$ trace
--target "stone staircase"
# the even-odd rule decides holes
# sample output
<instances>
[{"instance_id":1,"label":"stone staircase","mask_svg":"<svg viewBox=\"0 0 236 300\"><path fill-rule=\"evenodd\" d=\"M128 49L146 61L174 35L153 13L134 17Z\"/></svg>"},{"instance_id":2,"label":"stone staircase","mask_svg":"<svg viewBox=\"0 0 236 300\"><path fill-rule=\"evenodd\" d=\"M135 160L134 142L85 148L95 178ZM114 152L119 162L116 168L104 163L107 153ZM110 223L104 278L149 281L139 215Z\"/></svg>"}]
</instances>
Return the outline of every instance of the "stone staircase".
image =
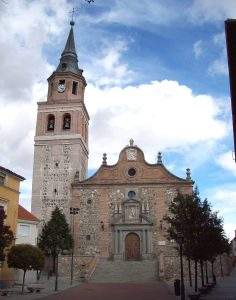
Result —
<instances>
[{"instance_id":1,"label":"stone staircase","mask_svg":"<svg viewBox=\"0 0 236 300\"><path fill-rule=\"evenodd\" d=\"M98 263L94 273L90 281L93 282L98 282L102 283L108 282L121 282L119 283L126 282L152 282L158 280L157 264L157 260L128 261L110 261L101 258Z\"/></svg>"}]
</instances>

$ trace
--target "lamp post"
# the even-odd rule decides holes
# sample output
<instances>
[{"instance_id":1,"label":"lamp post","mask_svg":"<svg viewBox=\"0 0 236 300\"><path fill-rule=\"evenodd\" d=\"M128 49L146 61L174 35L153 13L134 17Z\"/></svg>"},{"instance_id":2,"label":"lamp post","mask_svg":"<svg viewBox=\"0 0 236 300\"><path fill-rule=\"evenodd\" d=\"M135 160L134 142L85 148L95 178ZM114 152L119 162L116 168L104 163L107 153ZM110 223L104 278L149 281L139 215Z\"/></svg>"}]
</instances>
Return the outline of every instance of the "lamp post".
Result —
<instances>
[{"instance_id":1,"label":"lamp post","mask_svg":"<svg viewBox=\"0 0 236 300\"><path fill-rule=\"evenodd\" d=\"M60 251L59 247L58 249L57 247L55 251L56 253L56 269L55 284L55 291L59 290L58 289L58 258Z\"/></svg>"},{"instance_id":2,"label":"lamp post","mask_svg":"<svg viewBox=\"0 0 236 300\"><path fill-rule=\"evenodd\" d=\"M185 289L184 284L183 267L183 248L182 248L183 246L184 238L182 234L180 233L178 233L177 236L177 243L179 244L180 250L180 262L181 278L180 288L181 292L181 300L185 300Z\"/></svg>"},{"instance_id":3,"label":"lamp post","mask_svg":"<svg viewBox=\"0 0 236 300\"><path fill-rule=\"evenodd\" d=\"M74 268L74 216L79 213L79 208L71 207L70 208L70 215L72 215L72 223L71 228L72 226L72 235L73 241L71 255L71 275L70 282L71 286L73 284Z\"/></svg>"}]
</instances>

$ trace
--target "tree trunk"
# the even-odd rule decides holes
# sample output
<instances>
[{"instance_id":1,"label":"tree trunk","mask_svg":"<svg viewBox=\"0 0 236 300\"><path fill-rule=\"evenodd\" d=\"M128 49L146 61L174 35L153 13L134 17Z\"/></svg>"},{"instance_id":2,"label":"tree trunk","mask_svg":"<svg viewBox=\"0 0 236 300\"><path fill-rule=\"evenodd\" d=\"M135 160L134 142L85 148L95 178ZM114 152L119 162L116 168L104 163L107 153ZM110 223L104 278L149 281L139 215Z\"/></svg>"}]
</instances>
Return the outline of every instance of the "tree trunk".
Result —
<instances>
[{"instance_id":1,"label":"tree trunk","mask_svg":"<svg viewBox=\"0 0 236 300\"><path fill-rule=\"evenodd\" d=\"M195 276L195 292L199 291L198 290L198 273L197 264L197 260L194 260L194 264Z\"/></svg>"},{"instance_id":2,"label":"tree trunk","mask_svg":"<svg viewBox=\"0 0 236 300\"><path fill-rule=\"evenodd\" d=\"M52 270L55 275L56 269L56 255L53 255L53 269Z\"/></svg>"},{"instance_id":3,"label":"tree trunk","mask_svg":"<svg viewBox=\"0 0 236 300\"><path fill-rule=\"evenodd\" d=\"M212 276L212 280L215 284L216 282L216 277L214 273L214 261L211 261L211 266Z\"/></svg>"},{"instance_id":4,"label":"tree trunk","mask_svg":"<svg viewBox=\"0 0 236 300\"><path fill-rule=\"evenodd\" d=\"M191 266L191 262L189 258L188 260L188 264L189 278L189 284L192 288L192 279Z\"/></svg>"},{"instance_id":5,"label":"tree trunk","mask_svg":"<svg viewBox=\"0 0 236 300\"><path fill-rule=\"evenodd\" d=\"M223 271L222 262L221 258L221 254L219 257L220 261L220 265L221 275L222 278L224 276Z\"/></svg>"},{"instance_id":6,"label":"tree trunk","mask_svg":"<svg viewBox=\"0 0 236 300\"><path fill-rule=\"evenodd\" d=\"M200 264L201 277L201 281L203 287L204 285L204 277L203 266L203 262L201 259Z\"/></svg>"},{"instance_id":7,"label":"tree trunk","mask_svg":"<svg viewBox=\"0 0 236 300\"><path fill-rule=\"evenodd\" d=\"M208 278L208 265L206 260L205 265L205 270L206 280L206 284L208 284L209 283Z\"/></svg>"},{"instance_id":8,"label":"tree trunk","mask_svg":"<svg viewBox=\"0 0 236 300\"><path fill-rule=\"evenodd\" d=\"M41 280L40 279L41 274L41 270L37 270L37 281Z\"/></svg>"},{"instance_id":9,"label":"tree trunk","mask_svg":"<svg viewBox=\"0 0 236 300\"><path fill-rule=\"evenodd\" d=\"M23 278L22 289L21 294L23 294L24 290L25 280L26 270L23 270L24 274L23 272Z\"/></svg>"}]
</instances>

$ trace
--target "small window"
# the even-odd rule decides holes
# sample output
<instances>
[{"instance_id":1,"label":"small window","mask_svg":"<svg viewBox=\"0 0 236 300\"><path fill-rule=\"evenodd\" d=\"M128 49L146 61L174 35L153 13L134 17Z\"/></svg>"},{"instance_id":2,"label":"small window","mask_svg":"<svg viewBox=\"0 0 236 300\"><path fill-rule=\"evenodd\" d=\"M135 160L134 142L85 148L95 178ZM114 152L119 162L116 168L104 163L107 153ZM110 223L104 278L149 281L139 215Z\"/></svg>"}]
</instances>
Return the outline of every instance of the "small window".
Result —
<instances>
[{"instance_id":1,"label":"small window","mask_svg":"<svg viewBox=\"0 0 236 300\"><path fill-rule=\"evenodd\" d=\"M128 171L128 175L132 177L135 176L136 172L137 171L133 168L130 168Z\"/></svg>"},{"instance_id":2,"label":"small window","mask_svg":"<svg viewBox=\"0 0 236 300\"><path fill-rule=\"evenodd\" d=\"M63 129L65 130L69 130L71 126L71 118L70 114L65 114L63 118Z\"/></svg>"},{"instance_id":3,"label":"small window","mask_svg":"<svg viewBox=\"0 0 236 300\"><path fill-rule=\"evenodd\" d=\"M55 126L55 116L53 115L49 115L48 117L47 130L49 131L53 131Z\"/></svg>"},{"instance_id":4,"label":"small window","mask_svg":"<svg viewBox=\"0 0 236 300\"><path fill-rule=\"evenodd\" d=\"M59 80L59 85L64 85L65 84L65 80Z\"/></svg>"},{"instance_id":5,"label":"small window","mask_svg":"<svg viewBox=\"0 0 236 300\"><path fill-rule=\"evenodd\" d=\"M78 89L78 82L73 81L72 90L72 94L77 95Z\"/></svg>"},{"instance_id":6,"label":"small window","mask_svg":"<svg viewBox=\"0 0 236 300\"><path fill-rule=\"evenodd\" d=\"M133 191L129 191L128 193L128 197L129 199L133 199L135 197L136 193Z\"/></svg>"},{"instance_id":7,"label":"small window","mask_svg":"<svg viewBox=\"0 0 236 300\"><path fill-rule=\"evenodd\" d=\"M62 63L62 70L65 70L67 66L67 64L66 63Z\"/></svg>"},{"instance_id":8,"label":"small window","mask_svg":"<svg viewBox=\"0 0 236 300\"><path fill-rule=\"evenodd\" d=\"M30 234L30 225L20 224L19 229L19 235L22 236L29 236Z\"/></svg>"},{"instance_id":9,"label":"small window","mask_svg":"<svg viewBox=\"0 0 236 300\"><path fill-rule=\"evenodd\" d=\"M0 173L0 185L4 185L5 181L5 176L6 178L5 174Z\"/></svg>"},{"instance_id":10,"label":"small window","mask_svg":"<svg viewBox=\"0 0 236 300\"><path fill-rule=\"evenodd\" d=\"M91 236L90 235L86 235L86 240L89 241L91 240Z\"/></svg>"},{"instance_id":11,"label":"small window","mask_svg":"<svg viewBox=\"0 0 236 300\"><path fill-rule=\"evenodd\" d=\"M91 204L92 202L91 198L90 200L89 198L87 201L87 204Z\"/></svg>"}]
</instances>

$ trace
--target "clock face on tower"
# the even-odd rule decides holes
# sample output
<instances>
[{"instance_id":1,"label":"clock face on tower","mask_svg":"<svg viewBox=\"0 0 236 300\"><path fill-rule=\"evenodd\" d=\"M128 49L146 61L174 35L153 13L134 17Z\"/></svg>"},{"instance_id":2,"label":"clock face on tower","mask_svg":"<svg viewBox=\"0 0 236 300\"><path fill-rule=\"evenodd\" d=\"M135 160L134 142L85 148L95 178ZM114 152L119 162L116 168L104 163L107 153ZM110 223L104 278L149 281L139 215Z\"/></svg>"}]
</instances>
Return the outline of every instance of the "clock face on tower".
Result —
<instances>
[{"instance_id":1,"label":"clock face on tower","mask_svg":"<svg viewBox=\"0 0 236 300\"><path fill-rule=\"evenodd\" d=\"M58 92L61 93L65 91L65 81L64 80L60 80L57 88Z\"/></svg>"}]
</instances>

